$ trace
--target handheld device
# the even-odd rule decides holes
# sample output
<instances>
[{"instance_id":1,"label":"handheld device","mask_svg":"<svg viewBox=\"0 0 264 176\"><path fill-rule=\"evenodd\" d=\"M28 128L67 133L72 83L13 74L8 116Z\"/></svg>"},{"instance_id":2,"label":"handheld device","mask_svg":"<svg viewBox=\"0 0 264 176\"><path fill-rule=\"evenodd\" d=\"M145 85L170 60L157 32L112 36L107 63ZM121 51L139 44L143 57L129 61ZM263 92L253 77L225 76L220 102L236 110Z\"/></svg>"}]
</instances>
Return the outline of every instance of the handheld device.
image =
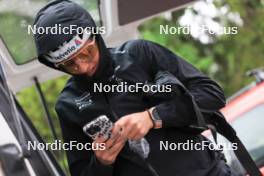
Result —
<instances>
[{"instance_id":1,"label":"handheld device","mask_svg":"<svg viewBox=\"0 0 264 176\"><path fill-rule=\"evenodd\" d=\"M84 125L83 129L84 133L91 137L94 140L99 137L103 136L107 139L109 139L111 136L111 132L114 125L114 123L105 115L101 115L94 120ZM143 139L135 140L137 141L128 140L129 146L131 150L138 154L143 158L147 158L149 154L150 150L149 144L145 138L141 138Z\"/></svg>"},{"instance_id":2,"label":"handheld device","mask_svg":"<svg viewBox=\"0 0 264 176\"><path fill-rule=\"evenodd\" d=\"M105 115L101 115L94 120L90 122L83 126L83 129L84 133L91 137L94 140L99 137L103 136L107 139L111 137L111 131L114 125L112 121Z\"/></svg>"}]
</instances>

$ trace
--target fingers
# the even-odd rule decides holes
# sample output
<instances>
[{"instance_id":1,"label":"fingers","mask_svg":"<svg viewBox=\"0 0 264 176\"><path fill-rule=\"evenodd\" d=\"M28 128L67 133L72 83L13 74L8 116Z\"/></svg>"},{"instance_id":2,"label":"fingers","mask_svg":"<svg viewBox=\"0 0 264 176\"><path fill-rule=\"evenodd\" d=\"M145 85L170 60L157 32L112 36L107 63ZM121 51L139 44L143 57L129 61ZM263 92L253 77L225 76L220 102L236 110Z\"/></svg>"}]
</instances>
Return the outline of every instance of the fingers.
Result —
<instances>
[{"instance_id":1,"label":"fingers","mask_svg":"<svg viewBox=\"0 0 264 176\"><path fill-rule=\"evenodd\" d=\"M116 125L124 127L121 129L123 129L122 131L122 135L125 136L126 136L129 140L132 134L133 136L136 132L136 122L133 122L136 120L134 120L128 116L124 116L115 123Z\"/></svg>"},{"instance_id":2,"label":"fingers","mask_svg":"<svg viewBox=\"0 0 264 176\"><path fill-rule=\"evenodd\" d=\"M111 136L105 143L105 145L107 149L112 147L116 142L117 140L121 140L122 138L121 133L122 129L121 126L118 125L114 125L113 129L112 130Z\"/></svg>"},{"instance_id":3,"label":"fingers","mask_svg":"<svg viewBox=\"0 0 264 176\"><path fill-rule=\"evenodd\" d=\"M102 164L109 165L115 162L117 156L120 152L125 144L125 142L126 141L123 140L119 141L120 142L114 144L111 148L101 151L95 151L95 153L97 160L99 160Z\"/></svg>"},{"instance_id":4,"label":"fingers","mask_svg":"<svg viewBox=\"0 0 264 176\"><path fill-rule=\"evenodd\" d=\"M115 138L118 137L121 133L122 129L123 130L122 126L121 126L118 124L114 124L114 126L112 130L111 136L110 140L111 138Z\"/></svg>"},{"instance_id":5,"label":"fingers","mask_svg":"<svg viewBox=\"0 0 264 176\"><path fill-rule=\"evenodd\" d=\"M114 143L117 138L121 135L120 132L123 129L118 125L114 125L113 129L112 129L110 138L104 137L106 136L102 136L100 137L95 139L94 142L95 143L106 143L108 148Z\"/></svg>"},{"instance_id":6,"label":"fingers","mask_svg":"<svg viewBox=\"0 0 264 176\"><path fill-rule=\"evenodd\" d=\"M105 143L105 150L100 150L94 151L97 158L101 163L107 165L112 164L115 160L117 156L124 146L126 141L124 137L121 135L120 130L121 132L121 127L117 125L116 124L112 130L112 133L111 138L105 141L105 139L99 138L95 141L93 142L99 142L104 141Z\"/></svg>"},{"instance_id":7,"label":"fingers","mask_svg":"<svg viewBox=\"0 0 264 176\"><path fill-rule=\"evenodd\" d=\"M100 137L94 140L94 143L104 143L108 140L103 136Z\"/></svg>"},{"instance_id":8,"label":"fingers","mask_svg":"<svg viewBox=\"0 0 264 176\"><path fill-rule=\"evenodd\" d=\"M117 156L124 146L125 143L127 139L134 140L138 140L145 136L151 128L152 122L149 117L148 113L143 112L137 113L136 113L128 115L122 117L117 121L115 123L114 128L113 126L111 137L108 139L104 139L100 138L94 141L97 142L104 142L105 144L105 150L97 151L95 151L95 154L99 161L103 163L105 163L110 164L114 162Z\"/></svg>"},{"instance_id":9,"label":"fingers","mask_svg":"<svg viewBox=\"0 0 264 176\"><path fill-rule=\"evenodd\" d=\"M123 117L116 122L115 124L123 127L122 135L127 137L128 139L133 140L137 140L145 136L148 131L147 129L146 131L146 126L141 116L137 116L137 114L133 114L133 117L132 115L128 115Z\"/></svg>"},{"instance_id":10,"label":"fingers","mask_svg":"<svg viewBox=\"0 0 264 176\"><path fill-rule=\"evenodd\" d=\"M116 157L118 154L122 149L125 144L126 141L122 139L121 139L115 143L111 148L106 149L108 153L110 156L111 157Z\"/></svg>"}]
</instances>

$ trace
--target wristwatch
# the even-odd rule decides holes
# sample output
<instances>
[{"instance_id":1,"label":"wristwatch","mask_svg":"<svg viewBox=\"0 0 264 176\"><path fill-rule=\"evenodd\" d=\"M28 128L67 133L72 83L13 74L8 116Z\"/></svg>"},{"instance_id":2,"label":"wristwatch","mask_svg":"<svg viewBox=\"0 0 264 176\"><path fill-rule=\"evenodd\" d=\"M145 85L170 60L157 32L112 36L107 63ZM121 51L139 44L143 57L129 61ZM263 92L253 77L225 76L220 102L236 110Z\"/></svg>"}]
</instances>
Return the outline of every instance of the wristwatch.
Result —
<instances>
[{"instance_id":1,"label":"wristwatch","mask_svg":"<svg viewBox=\"0 0 264 176\"><path fill-rule=\"evenodd\" d=\"M154 126L153 127L154 129L158 129L162 128L162 121L158 113L156 108L154 107L153 107L148 110L148 111Z\"/></svg>"}]
</instances>

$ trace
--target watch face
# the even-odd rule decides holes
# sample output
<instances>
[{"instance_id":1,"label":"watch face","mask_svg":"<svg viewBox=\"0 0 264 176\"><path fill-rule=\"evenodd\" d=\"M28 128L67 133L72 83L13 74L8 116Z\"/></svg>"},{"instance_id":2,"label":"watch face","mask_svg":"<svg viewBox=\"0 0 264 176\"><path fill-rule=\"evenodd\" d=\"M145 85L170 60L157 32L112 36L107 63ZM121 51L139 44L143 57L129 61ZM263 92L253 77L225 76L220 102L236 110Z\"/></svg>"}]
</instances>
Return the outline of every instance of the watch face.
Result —
<instances>
[{"instance_id":1,"label":"watch face","mask_svg":"<svg viewBox=\"0 0 264 176\"><path fill-rule=\"evenodd\" d=\"M154 129L158 129L162 127L162 121L156 109L153 109L152 114L152 116L154 124Z\"/></svg>"},{"instance_id":2,"label":"watch face","mask_svg":"<svg viewBox=\"0 0 264 176\"><path fill-rule=\"evenodd\" d=\"M154 120L161 120L161 119L155 107L152 112L153 121Z\"/></svg>"}]
</instances>

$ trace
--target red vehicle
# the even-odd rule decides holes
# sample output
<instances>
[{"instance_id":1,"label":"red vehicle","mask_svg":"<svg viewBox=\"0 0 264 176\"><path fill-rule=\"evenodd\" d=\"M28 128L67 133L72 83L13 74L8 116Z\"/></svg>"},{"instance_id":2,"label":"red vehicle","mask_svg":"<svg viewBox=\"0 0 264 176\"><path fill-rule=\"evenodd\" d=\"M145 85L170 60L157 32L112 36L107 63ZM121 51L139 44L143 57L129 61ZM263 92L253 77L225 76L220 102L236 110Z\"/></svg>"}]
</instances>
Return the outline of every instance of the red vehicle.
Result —
<instances>
[{"instance_id":1,"label":"red vehicle","mask_svg":"<svg viewBox=\"0 0 264 176\"><path fill-rule=\"evenodd\" d=\"M232 126L236 130L238 137L239 137L260 169L264 176L264 136L263 138L264 130L263 126L264 122L264 70L257 69L249 72L249 76L256 76L257 81L251 84L240 91L229 99L227 105L221 111L225 116L227 120ZM229 164L238 172L244 175L244 170L232 151L224 151ZM221 136L219 142L225 140Z\"/></svg>"}]
</instances>

